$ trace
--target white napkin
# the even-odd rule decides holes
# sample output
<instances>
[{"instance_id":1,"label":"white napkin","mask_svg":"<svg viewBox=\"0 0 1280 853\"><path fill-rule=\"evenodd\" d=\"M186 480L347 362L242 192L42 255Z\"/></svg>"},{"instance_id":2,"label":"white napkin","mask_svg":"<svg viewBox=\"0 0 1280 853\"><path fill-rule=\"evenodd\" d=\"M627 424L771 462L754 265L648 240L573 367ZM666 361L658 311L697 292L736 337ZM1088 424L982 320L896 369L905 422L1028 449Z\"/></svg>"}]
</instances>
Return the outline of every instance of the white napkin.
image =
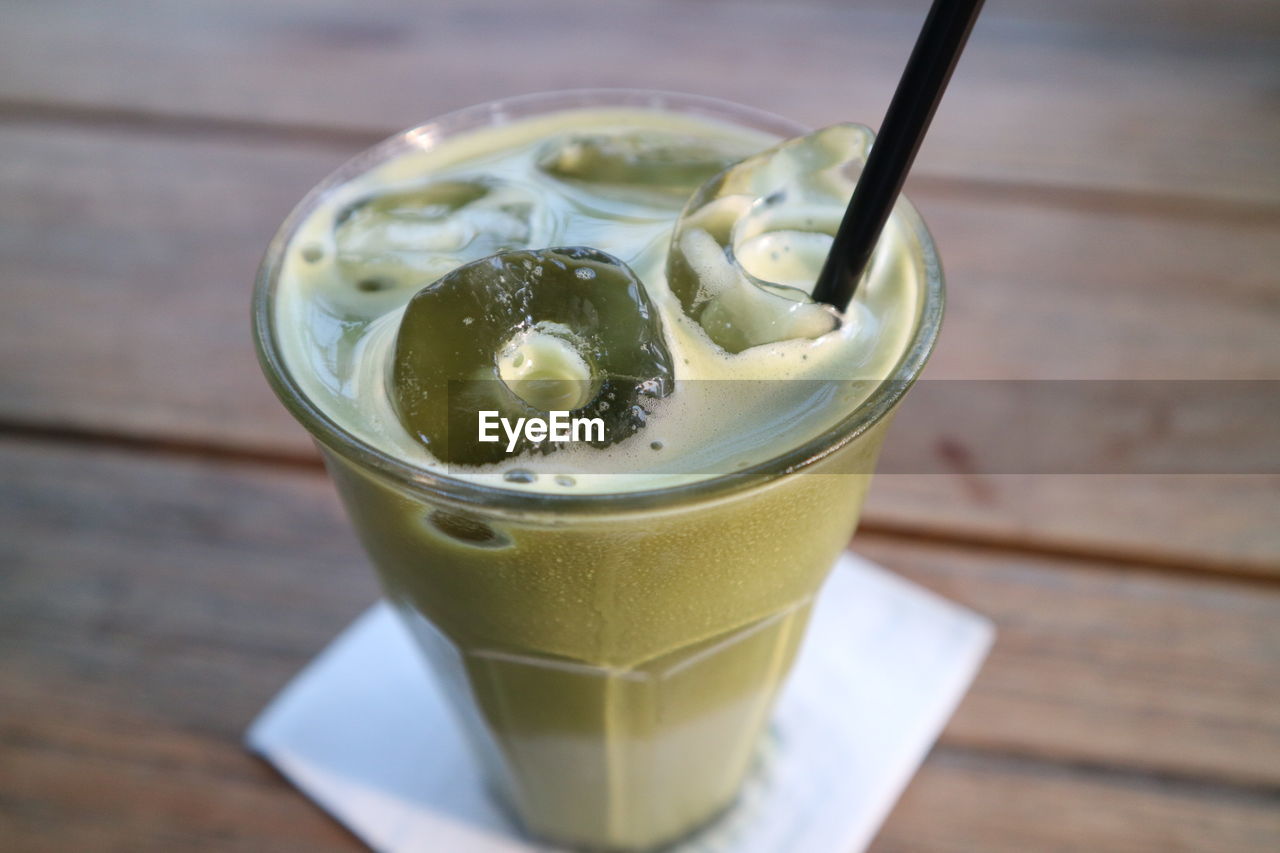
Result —
<instances>
[{"instance_id":1,"label":"white napkin","mask_svg":"<svg viewBox=\"0 0 1280 853\"><path fill-rule=\"evenodd\" d=\"M785 850L840 853L861 850L869 843L964 694L990 647L995 632L989 621L852 554L843 554L817 601L804 645L780 700L771 732L737 805L723 819L675 848L678 853L774 853ZM272 763L299 788L377 851L449 851L453 853L525 853L555 849L524 838L488 795L440 689L427 672L409 635L386 604L377 604L341 634L280 693L249 728L246 745Z\"/></svg>"}]
</instances>

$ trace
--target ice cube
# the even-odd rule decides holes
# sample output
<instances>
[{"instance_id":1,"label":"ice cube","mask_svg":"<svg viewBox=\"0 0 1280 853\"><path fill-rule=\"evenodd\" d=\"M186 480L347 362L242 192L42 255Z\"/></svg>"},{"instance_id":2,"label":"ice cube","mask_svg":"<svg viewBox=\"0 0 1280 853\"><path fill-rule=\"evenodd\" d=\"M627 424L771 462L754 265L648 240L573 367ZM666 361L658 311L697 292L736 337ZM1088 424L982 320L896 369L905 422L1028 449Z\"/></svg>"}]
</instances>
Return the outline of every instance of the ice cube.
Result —
<instances>
[{"instance_id":1,"label":"ice cube","mask_svg":"<svg viewBox=\"0 0 1280 853\"><path fill-rule=\"evenodd\" d=\"M483 409L510 419L545 415L549 411L570 411L574 417L600 418L605 422L604 440L588 442L601 447L629 437L644 425L644 399L668 395L674 377L659 315L638 278L621 260L593 248L570 247L504 252L461 266L419 291L408 304L396 339L390 393L404 427L437 458L450 464L477 465L500 462L526 451L549 452L559 448L555 443L520 440L513 455L507 452L506 442L480 442L477 415Z\"/></svg>"},{"instance_id":2,"label":"ice cube","mask_svg":"<svg viewBox=\"0 0 1280 853\"><path fill-rule=\"evenodd\" d=\"M410 189L393 191L364 198L345 208L336 219L334 234L338 269L351 286L353 297L343 301L383 311L397 300L396 292L423 286L462 264L502 251L546 244L551 237L549 219L533 192L525 187L491 178L441 180Z\"/></svg>"},{"instance_id":3,"label":"ice cube","mask_svg":"<svg viewBox=\"0 0 1280 853\"><path fill-rule=\"evenodd\" d=\"M860 125L841 123L785 142L733 165L699 187L684 207L672 236L667 265L667 282L687 313L700 324L715 343L733 354L761 344L795 338L816 338L838 327L841 316L828 306L813 302L810 294L873 140L872 132Z\"/></svg>"},{"instance_id":4,"label":"ice cube","mask_svg":"<svg viewBox=\"0 0 1280 853\"><path fill-rule=\"evenodd\" d=\"M709 140L675 132L648 130L572 134L550 141L538 156L539 169L562 181L589 187L597 192L630 195L664 205L679 206L697 186L739 159L743 152L726 141Z\"/></svg>"}]
</instances>

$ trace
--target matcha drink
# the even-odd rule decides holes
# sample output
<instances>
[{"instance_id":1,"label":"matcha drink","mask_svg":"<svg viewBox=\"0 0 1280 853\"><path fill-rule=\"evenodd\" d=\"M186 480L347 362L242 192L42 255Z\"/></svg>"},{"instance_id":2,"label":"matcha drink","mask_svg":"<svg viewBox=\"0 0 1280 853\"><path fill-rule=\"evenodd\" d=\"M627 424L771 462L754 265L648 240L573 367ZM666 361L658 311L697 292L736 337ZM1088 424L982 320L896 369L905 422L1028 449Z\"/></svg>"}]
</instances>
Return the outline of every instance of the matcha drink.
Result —
<instances>
[{"instance_id":1,"label":"matcha drink","mask_svg":"<svg viewBox=\"0 0 1280 853\"><path fill-rule=\"evenodd\" d=\"M854 303L840 313L807 298L872 139L861 126L839 125L810 134L775 117L701 98L629 92L588 92L529 97L467 110L401 135L355 159L305 199L279 232L263 265L255 313L261 357L277 393L314 435L386 590L446 684L498 794L532 833L559 843L599 849L641 849L675 840L730 806L804 631L810 603L852 532L891 410L928 355L941 313L941 281L929 236L905 200L898 203ZM606 433L577 441L481 440L478 412L516 417L561 410L598 417Z\"/></svg>"}]
</instances>

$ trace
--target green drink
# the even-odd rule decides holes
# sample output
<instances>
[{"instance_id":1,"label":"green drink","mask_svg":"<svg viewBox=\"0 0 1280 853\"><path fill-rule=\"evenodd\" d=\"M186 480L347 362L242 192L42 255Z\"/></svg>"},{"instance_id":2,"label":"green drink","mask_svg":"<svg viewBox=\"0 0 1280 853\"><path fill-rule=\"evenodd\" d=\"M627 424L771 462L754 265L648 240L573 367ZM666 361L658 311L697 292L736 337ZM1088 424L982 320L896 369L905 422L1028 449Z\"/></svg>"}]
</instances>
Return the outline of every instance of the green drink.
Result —
<instances>
[{"instance_id":1,"label":"green drink","mask_svg":"<svg viewBox=\"0 0 1280 853\"><path fill-rule=\"evenodd\" d=\"M531 832L556 842L596 849L644 849L675 840L730 806L800 641L813 597L853 530L891 410L928 355L941 313L941 280L928 234L905 201L899 204L855 304L841 314L811 303L801 291L817 272L870 138L864 130L842 125L791 143L805 131L773 117L707 99L649 93L599 92L536 96L468 110L398 136L356 159L308 196L280 230L263 265L254 319L265 370L283 401L313 434L387 592L444 682L498 793ZM480 410L524 414L560 407L599 416L609 433L597 441L486 443L471 426Z\"/></svg>"}]
</instances>

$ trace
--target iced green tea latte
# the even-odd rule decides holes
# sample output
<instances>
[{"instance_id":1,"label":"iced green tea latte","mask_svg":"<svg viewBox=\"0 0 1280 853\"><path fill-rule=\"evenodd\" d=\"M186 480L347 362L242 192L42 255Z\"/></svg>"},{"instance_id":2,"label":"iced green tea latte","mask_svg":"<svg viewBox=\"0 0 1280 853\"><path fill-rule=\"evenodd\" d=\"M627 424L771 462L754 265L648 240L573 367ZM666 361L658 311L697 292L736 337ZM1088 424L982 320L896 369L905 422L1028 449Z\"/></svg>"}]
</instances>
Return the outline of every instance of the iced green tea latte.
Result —
<instances>
[{"instance_id":1,"label":"iced green tea latte","mask_svg":"<svg viewBox=\"0 0 1280 853\"><path fill-rule=\"evenodd\" d=\"M706 99L640 93L594 92L538 96L469 110L405 133L355 159L305 200L281 230L264 263L256 313L260 352L276 391L314 436L386 590L448 690L497 794L530 833L553 842L593 849L646 850L702 827L732 804L801 639L813 597L853 531L891 409L928 354L941 311L941 281L928 234L905 201L899 203L853 304L836 311L807 297L872 141L866 128L841 124L808 134L776 118ZM554 436L520 429L557 412L601 429Z\"/></svg>"}]
</instances>

